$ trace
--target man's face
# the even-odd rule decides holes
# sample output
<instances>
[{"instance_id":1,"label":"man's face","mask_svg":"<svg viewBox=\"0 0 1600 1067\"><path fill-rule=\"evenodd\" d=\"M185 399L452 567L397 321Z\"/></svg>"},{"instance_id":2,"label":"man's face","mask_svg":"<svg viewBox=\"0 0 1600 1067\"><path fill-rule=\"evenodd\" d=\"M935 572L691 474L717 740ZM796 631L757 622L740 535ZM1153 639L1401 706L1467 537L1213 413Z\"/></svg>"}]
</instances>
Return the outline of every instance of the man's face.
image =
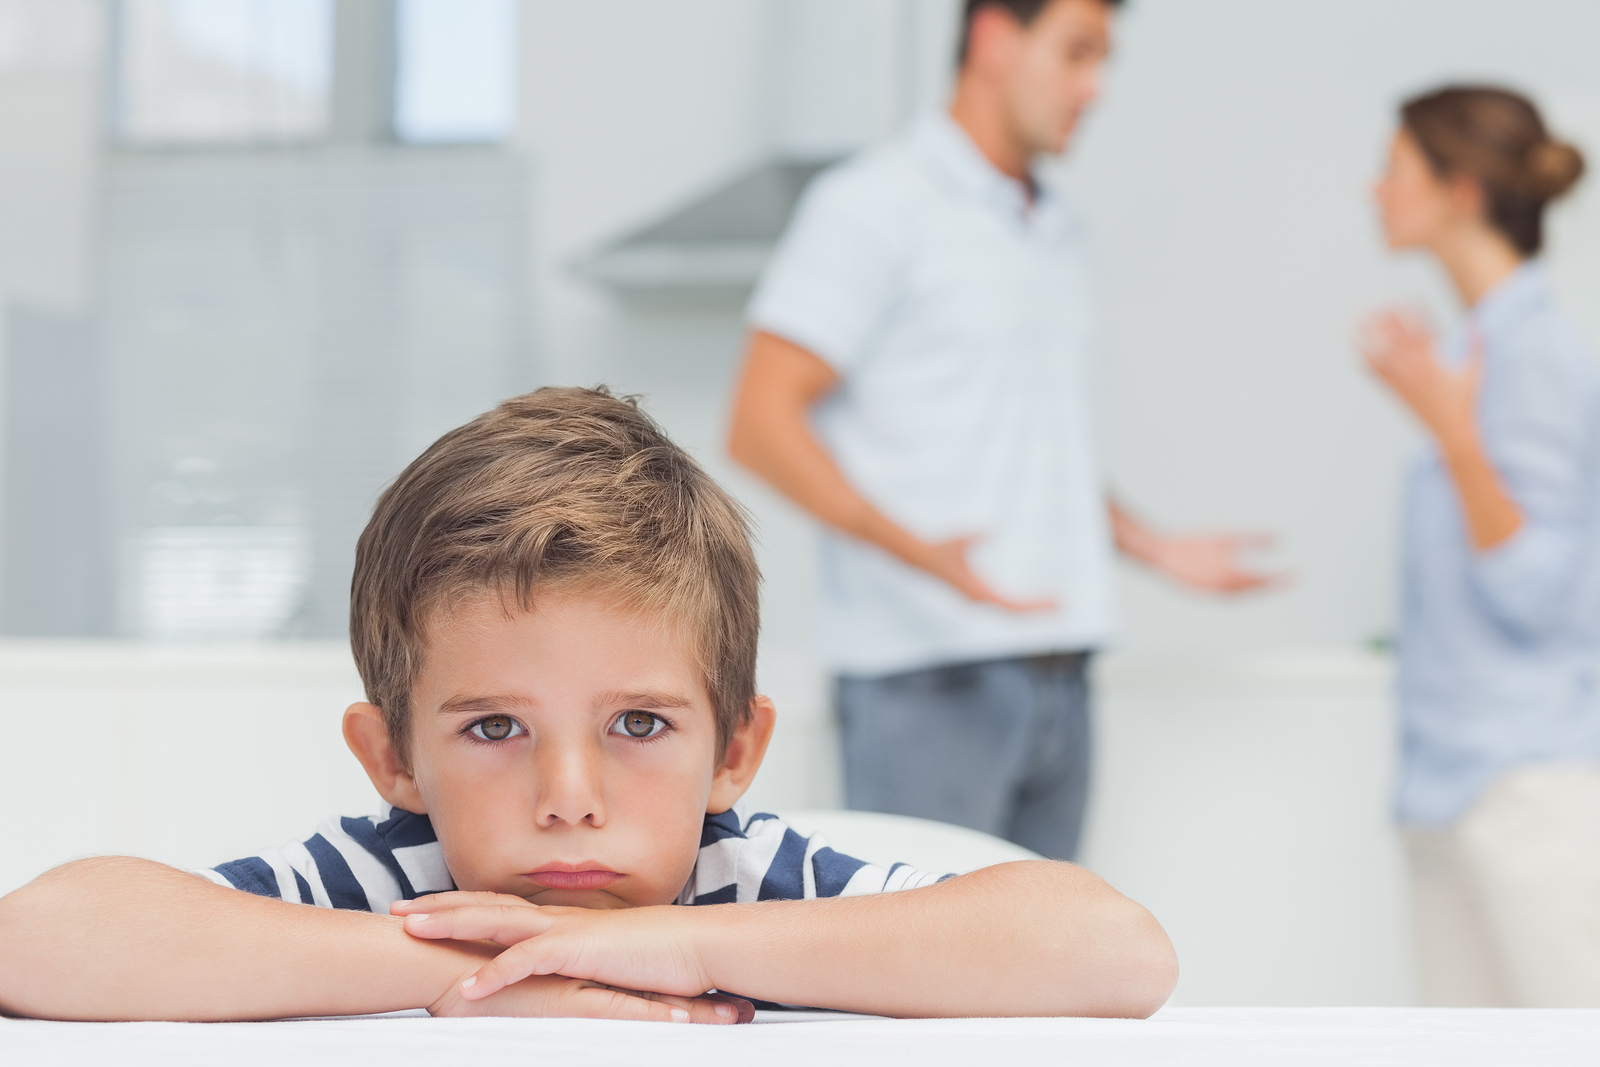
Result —
<instances>
[{"instance_id":1,"label":"man's face","mask_svg":"<svg viewBox=\"0 0 1600 1067\"><path fill-rule=\"evenodd\" d=\"M411 774L459 889L515 894L535 903L610 908L672 903L693 868L716 771L717 730L710 698L679 627L623 610L601 596L551 594L532 612L507 612L498 595L487 594L460 605L429 627L425 661L413 693Z\"/></svg>"},{"instance_id":2,"label":"man's face","mask_svg":"<svg viewBox=\"0 0 1600 1067\"><path fill-rule=\"evenodd\" d=\"M1111 14L1109 6L1099 0L1052 0L1027 27L1016 26L1010 40L998 43L1003 54L999 69L1002 96L1013 135L1031 154L1058 154L1065 149L1084 111L1098 95L1103 68L1110 49Z\"/></svg>"}]
</instances>

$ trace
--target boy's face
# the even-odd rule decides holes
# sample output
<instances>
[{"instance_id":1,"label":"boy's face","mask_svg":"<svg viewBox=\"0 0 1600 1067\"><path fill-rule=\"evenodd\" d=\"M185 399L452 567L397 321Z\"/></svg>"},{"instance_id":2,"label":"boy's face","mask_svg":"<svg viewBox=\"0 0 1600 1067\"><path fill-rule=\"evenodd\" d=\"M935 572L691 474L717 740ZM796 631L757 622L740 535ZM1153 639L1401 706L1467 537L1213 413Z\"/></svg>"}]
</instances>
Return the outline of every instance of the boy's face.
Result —
<instances>
[{"instance_id":1,"label":"boy's face","mask_svg":"<svg viewBox=\"0 0 1600 1067\"><path fill-rule=\"evenodd\" d=\"M363 749L387 746L387 735L372 735L371 705L357 705L347 714L346 735L385 798L400 807L429 815L458 888L520 895L535 903L610 908L671 903L682 889L696 860L704 815L731 807L758 767L772 723L771 703L760 700L751 724L731 739L727 759L718 766L716 721L703 678L678 627L623 610L603 596L576 594L547 595L533 612L507 612L498 596L489 593L463 603L430 626L424 663L413 692L409 772Z\"/></svg>"}]
</instances>

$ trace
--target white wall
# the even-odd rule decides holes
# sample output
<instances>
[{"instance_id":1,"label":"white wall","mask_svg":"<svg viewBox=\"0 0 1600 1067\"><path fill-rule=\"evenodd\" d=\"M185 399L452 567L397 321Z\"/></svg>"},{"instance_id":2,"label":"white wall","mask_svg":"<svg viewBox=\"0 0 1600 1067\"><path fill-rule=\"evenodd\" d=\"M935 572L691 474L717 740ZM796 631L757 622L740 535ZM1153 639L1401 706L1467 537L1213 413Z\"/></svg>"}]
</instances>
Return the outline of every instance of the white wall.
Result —
<instances>
[{"instance_id":1,"label":"white wall","mask_svg":"<svg viewBox=\"0 0 1600 1067\"><path fill-rule=\"evenodd\" d=\"M99 117L103 6L96 0L54 0L49 6L25 0L0 0L0 372L4 368L7 324L3 307L14 300L54 312L83 312L93 285L94 265L92 251L101 139ZM5 410L4 373L0 373L0 420ZM5 529L5 516L0 513L0 533Z\"/></svg>"},{"instance_id":2,"label":"white wall","mask_svg":"<svg viewBox=\"0 0 1600 1067\"><path fill-rule=\"evenodd\" d=\"M571 258L588 246L648 221L761 157L770 143L770 95L765 76L772 16L771 5L760 0L680 0L668 5L646 0L593 0L580 4L549 0L527 0L523 10L523 91L518 141L535 163L539 176L534 190L537 302L547 379L586 382L610 360L622 315L605 296L571 277Z\"/></svg>"},{"instance_id":3,"label":"white wall","mask_svg":"<svg viewBox=\"0 0 1600 1067\"><path fill-rule=\"evenodd\" d=\"M1422 300L1445 322L1455 313L1438 278L1419 262L1395 260L1381 250L1366 189L1379 168L1400 99L1448 80L1487 79L1521 87L1545 104L1559 130L1578 138L1600 164L1599 5L1569 0L1300 0L1292 4L1245 0L1138 0L1121 17L1118 50L1104 101L1064 170L1095 224L1103 261L1109 331L1104 426L1113 481L1139 507L1166 524L1260 527L1282 535L1281 562L1294 573L1293 588L1246 605L1220 607L1131 574L1125 584L1128 647L1186 649L1355 644L1390 629L1397 476L1416 435L1393 403L1366 379L1348 342L1358 315L1384 300ZM1600 219L1591 178L1584 203L1563 207L1552 218L1553 271L1567 306L1600 342Z\"/></svg>"},{"instance_id":4,"label":"white wall","mask_svg":"<svg viewBox=\"0 0 1600 1067\"><path fill-rule=\"evenodd\" d=\"M101 138L100 110L103 7L97 0L54 0L48 5L26 0L0 0L0 295L66 310L81 310L93 282L92 244Z\"/></svg>"}]
</instances>

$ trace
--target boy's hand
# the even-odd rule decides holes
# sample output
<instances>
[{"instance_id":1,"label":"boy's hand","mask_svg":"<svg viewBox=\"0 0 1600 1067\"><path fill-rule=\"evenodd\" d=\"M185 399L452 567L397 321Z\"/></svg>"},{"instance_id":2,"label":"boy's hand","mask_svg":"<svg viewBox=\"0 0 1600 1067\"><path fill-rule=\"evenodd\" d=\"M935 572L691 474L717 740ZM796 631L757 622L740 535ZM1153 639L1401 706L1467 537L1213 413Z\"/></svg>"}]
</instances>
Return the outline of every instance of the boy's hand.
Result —
<instances>
[{"instance_id":1,"label":"boy's hand","mask_svg":"<svg viewBox=\"0 0 1600 1067\"><path fill-rule=\"evenodd\" d=\"M460 982L454 982L427 1010L436 1017L490 1016L600 1018L658 1022L687 1022L709 1024L730 1024L752 1021L755 1009L748 1002L718 995L690 998L622 989L583 979L557 975L534 975L505 986L499 992L472 1000L465 1000Z\"/></svg>"},{"instance_id":2,"label":"boy's hand","mask_svg":"<svg viewBox=\"0 0 1600 1067\"><path fill-rule=\"evenodd\" d=\"M683 908L657 907L610 911L534 905L519 897L487 893L455 892L431 895L395 904L390 911L404 917L407 933L420 938L489 941L509 947L442 997L440 1007L447 1013L479 1013L469 1008L511 995L564 999L547 1010L515 1010L514 1014L596 1014L628 1018L661 1018L673 1021L743 1022L754 1017L750 1002L718 995L702 997L712 986L680 921ZM648 1015L617 1014L608 1008L634 1012L640 1004L652 1012ZM580 1001L594 1011L571 1010ZM466 1012L451 1011L451 1000Z\"/></svg>"}]
</instances>

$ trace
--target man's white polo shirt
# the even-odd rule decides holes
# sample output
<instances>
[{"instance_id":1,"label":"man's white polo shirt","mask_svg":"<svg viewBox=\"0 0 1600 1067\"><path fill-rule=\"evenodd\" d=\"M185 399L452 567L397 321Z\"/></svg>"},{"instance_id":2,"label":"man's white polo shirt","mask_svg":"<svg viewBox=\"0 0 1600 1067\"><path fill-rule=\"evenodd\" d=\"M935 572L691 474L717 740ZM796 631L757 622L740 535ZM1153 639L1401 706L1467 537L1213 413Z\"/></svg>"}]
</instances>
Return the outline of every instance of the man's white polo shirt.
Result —
<instances>
[{"instance_id":1,"label":"man's white polo shirt","mask_svg":"<svg viewBox=\"0 0 1600 1067\"><path fill-rule=\"evenodd\" d=\"M954 662L1097 647L1109 637L1113 616L1110 536L1084 381L1096 340L1082 222L1056 194L1043 190L1031 206L1022 185L994 168L953 120L942 114L924 118L902 139L864 152L820 176L807 191L749 306L749 324L813 351L841 374L841 386L815 410L815 430L853 485L889 516L926 541L982 534L970 557L978 573L1001 592L1018 598L1055 597L1060 610L1022 614L975 603L879 549L831 531L824 533L819 626L824 657L840 673L871 676Z\"/></svg>"}]
</instances>

